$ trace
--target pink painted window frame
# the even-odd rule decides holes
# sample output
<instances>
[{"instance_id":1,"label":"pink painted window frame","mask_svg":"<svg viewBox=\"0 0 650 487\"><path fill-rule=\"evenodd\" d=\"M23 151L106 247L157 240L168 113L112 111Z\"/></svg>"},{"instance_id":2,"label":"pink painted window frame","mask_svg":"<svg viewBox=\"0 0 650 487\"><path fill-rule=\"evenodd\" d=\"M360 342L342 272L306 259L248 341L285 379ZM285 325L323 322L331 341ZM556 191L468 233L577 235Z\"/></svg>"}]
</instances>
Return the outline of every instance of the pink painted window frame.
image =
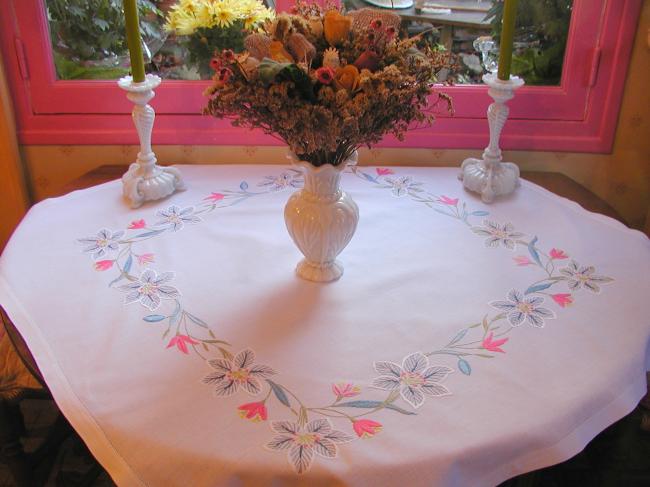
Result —
<instances>
[{"instance_id":1,"label":"pink painted window frame","mask_svg":"<svg viewBox=\"0 0 650 487\"><path fill-rule=\"evenodd\" d=\"M642 0L575 0L562 82L559 87L523 87L510 104L511 116L503 135L502 146L507 149L594 152L611 152L624 84L632 47ZM112 81L58 81L54 70L47 23L42 0L6 0L8 5L0 11L0 46L14 99L19 140L23 144L134 144L138 141L130 119L130 104ZM157 90L153 104L157 112L154 144L278 145L278 141L258 131L249 131L232 127L229 122L202 116L204 82L165 81ZM388 137L380 144L385 147L447 148L483 148L487 142L486 106L490 103L485 86L465 86L440 88L454 99L456 114L452 117L440 117L433 127L411 132L403 143ZM286 9L291 0L276 1L278 9Z\"/></svg>"}]
</instances>

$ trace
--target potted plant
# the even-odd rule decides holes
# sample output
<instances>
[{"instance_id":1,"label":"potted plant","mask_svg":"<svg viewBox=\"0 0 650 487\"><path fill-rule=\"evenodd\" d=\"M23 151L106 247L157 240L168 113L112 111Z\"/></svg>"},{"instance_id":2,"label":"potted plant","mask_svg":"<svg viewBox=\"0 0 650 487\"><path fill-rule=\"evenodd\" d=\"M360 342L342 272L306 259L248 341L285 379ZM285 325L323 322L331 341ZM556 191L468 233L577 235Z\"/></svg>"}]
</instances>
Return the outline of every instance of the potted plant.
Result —
<instances>
[{"instance_id":1,"label":"potted plant","mask_svg":"<svg viewBox=\"0 0 650 487\"><path fill-rule=\"evenodd\" d=\"M209 78L212 72L210 68L210 61L213 57L215 50L231 49L236 52L240 52L244 49L243 42L245 37L258 29L261 24L274 18L274 12L265 6L261 0L180 0L168 11L166 29L176 35L180 43L189 53L190 62L195 66L203 78Z\"/></svg>"}]
</instances>

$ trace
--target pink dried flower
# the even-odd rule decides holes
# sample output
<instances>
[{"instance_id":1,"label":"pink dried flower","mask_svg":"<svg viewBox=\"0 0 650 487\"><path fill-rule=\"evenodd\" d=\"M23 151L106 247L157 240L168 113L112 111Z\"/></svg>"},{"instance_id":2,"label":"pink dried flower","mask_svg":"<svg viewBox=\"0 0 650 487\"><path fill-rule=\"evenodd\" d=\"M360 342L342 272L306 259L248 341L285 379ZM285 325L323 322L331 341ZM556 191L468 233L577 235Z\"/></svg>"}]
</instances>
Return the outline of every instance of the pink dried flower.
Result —
<instances>
[{"instance_id":1,"label":"pink dried flower","mask_svg":"<svg viewBox=\"0 0 650 487\"><path fill-rule=\"evenodd\" d=\"M333 82L335 75L334 70L330 67L322 67L316 70L316 75L319 82L325 85L329 85Z\"/></svg>"},{"instance_id":2,"label":"pink dried flower","mask_svg":"<svg viewBox=\"0 0 650 487\"><path fill-rule=\"evenodd\" d=\"M223 83L228 83L228 82L231 78L233 74L232 70L228 68L222 68L219 73L219 78L217 79Z\"/></svg>"},{"instance_id":3,"label":"pink dried flower","mask_svg":"<svg viewBox=\"0 0 650 487\"><path fill-rule=\"evenodd\" d=\"M222 51L221 56L226 62L232 62L235 60L235 56L234 52L230 49L227 49Z\"/></svg>"},{"instance_id":4,"label":"pink dried flower","mask_svg":"<svg viewBox=\"0 0 650 487\"><path fill-rule=\"evenodd\" d=\"M382 20L380 19L374 19L370 24L371 28L378 30L382 28L383 24Z\"/></svg>"},{"instance_id":5,"label":"pink dried flower","mask_svg":"<svg viewBox=\"0 0 650 487\"><path fill-rule=\"evenodd\" d=\"M222 67L222 62L220 59L216 58L212 58L210 61L210 67L215 71L219 71Z\"/></svg>"}]
</instances>

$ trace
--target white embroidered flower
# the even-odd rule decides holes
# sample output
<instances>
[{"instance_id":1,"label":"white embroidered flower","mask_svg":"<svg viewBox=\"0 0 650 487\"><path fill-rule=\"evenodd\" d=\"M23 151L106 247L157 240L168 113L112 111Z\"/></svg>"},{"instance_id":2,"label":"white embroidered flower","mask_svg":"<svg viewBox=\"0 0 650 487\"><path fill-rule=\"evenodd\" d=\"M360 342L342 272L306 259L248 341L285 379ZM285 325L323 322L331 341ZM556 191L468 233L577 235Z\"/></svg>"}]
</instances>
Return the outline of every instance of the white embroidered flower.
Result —
<instances>
[{"instance_id":1,"label":"white embroidered flower","mask_svg":"<svg viewBox=\"0 0 650 487\"><path fill-rule=\"evenodd\" d=\"M78 239L78 242L86 246L82 251L92 253L92 258L97 259L104 256L110 251L117 251L119 248L119 241L125 233L124 231L112 232L106 229L101 229L95 237L90 237Z\"/></svg>"},{"instance_id":2,"label":"white embroidered flower","mask_svg":"<svg viewBox=\"0 0 650 487\"><path fill-rule=\"evenodd\" d=\"M173 231L177 231L183 228L185 223L197 223L202 220L194 214L196 208L192 207L188 207L181 209L177 206L174 205L164 210L160 210L155 214L162 219L155 223L156 226L169 226Z\"/></svg>"},{"instance_id":3,"label":"white embroidered flower","mask_svg":"<svg viewBox=\"0 0 650 487\"><path fill-rule=\"evenodd\" d=\"M608 283L613 281L614 279L604 276L596 275L594 266L581 266L574 260L572 260L567 267L560 269L559 272L567 278L567 283L570 290L574 291L583 288L595 293L600 293L600 287L597 283Z\"/></svg>"},{"instance_id":4,"label":"white embroidered flower","mask_svg":"<svg viewBox=\"0 0 650 487\"><path fill-rule=\"evenodd\" d=\"M419 408L424 402L424 394L435 396L443 396L452 394L447 388L440 384L454 369L444 366L429 366L429 359L419 351L404 358L401 366L392 362L374 362L374 368L381 376L373 379L372 386L379 389L390 391L398 390L403 399L415 408Z\"/></svg>"},{"instance_id":5,"label":"white embroidered flower","mask_svg":"<svg viewBox=\"0 0 650 487\"><path fill-rule=\"evenodd\" d=\"M553 320L556 316L554 312L546 308L540 307L544 300L542 297L524 297L519 291L513 290L508 293L507 297L508 301L494 301L489 304L495 308L507 312L507 319L513 327L521 325L525 320L533 326L540 328L544 327L544 318Z\"/></svg>"},{"instance_id":6,"label":"white embroidered flower","mask_svg":"<svg viewBox=\"0 0 650 487\"><path fill-rule=\"evenodd\" d=\"M502 225L485 219L483 223L484 227L473 227L471 228L473 232L479 235L488 237L485 242L486 247L496 247L500 244L506 248L512 250L514 250L516 246L516 239L522 238L524 234L519 232L515 232L512 224L508 223Z\"/></svg>"},{"instance_id":7,"label":"white embroidered flower","mask_svg":"<svg viewBox=\"0 0 650 487\"><path fill-rule=\"evenodd\" d=\"M422 183L420 182L413 181L410 176L402 176L398 177L388 177L384 178L384 182L387 183L387 187L392 189L392 193L394 196L401 197L413 192L417 192L421 191L420 185L421 187Z\"/></svg>"},{"instance_id":8,"label":"white embroidered flower","mask_svg":"<svg viewBox=\"0 0 650 487\"><path fill-rule=\"evenodd\" d=\"M245 349L237 354L232 360L221 358L209 360L208 364L217 370L204 377L203 382L209 384L216 385L215 391L216 395L223 396L229 396L235 393L241 387L252 395L256 395L261 391L262 387L259 379L264 379L276 373L272 368L264 365L254 365L255 357L254 351L250 349Z\"/></svg>"},{"instance_id":9,"label":"white embroidered flower","mask_svg":"<svg viewBox=\"0 0 650 487\"><path fill-rule=\"evenodd\" d=\"M125 300L125 304L130 304L135 302L139 302L144 306L153 311L158 308L161 302L161 298L168 299L173 299L180 296L179 291L174 287L165 284L174 278L174 273L170 272L163 273L159 275L153 269L148 269L143 271L139 279L128 284L120 286L119 289L127 293Z\"/></svg>"},{"instance_id":10,"label":"white embroidered flower","mask_svg":"<svg viewBox=\"0 0 650 487\"><path fill-rule=\"evenodd\" d=\"M288 450L288 460L298 474L306 473L312 465L315 454L325 458L336 458L338 452L336 444L346 443L352 441L353 437L341 431L334 430L328 419L319 419L308 422L303 428L298 423L287 421L270 421L271 430L279 434L264 446L268 449L275 451Z\"/></svg>"},{"instance_id":11,"label":"white embroidered flower","mask_svg":"<svg viewBox=\"0 0 650 487\"><path fill-rule=\"evenodd\" d=\"M302 187L303 183L302 174L297 172L295 173L284 172L277 176L266 176L263 181L258 184L259 187L265 187L272 191L280 191L288 187L297 188Z\"/></svg>"}]
</instances>

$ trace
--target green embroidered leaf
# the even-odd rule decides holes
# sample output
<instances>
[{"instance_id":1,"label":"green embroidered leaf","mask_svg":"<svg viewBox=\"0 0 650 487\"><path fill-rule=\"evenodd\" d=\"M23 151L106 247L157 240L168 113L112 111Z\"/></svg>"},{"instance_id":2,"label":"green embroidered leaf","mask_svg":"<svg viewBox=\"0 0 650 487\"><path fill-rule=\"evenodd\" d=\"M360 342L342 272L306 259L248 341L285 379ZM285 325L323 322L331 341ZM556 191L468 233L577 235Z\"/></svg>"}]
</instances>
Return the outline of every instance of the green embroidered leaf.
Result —
<instances>
[{"instance_id":1,"label":"green embroidered leaf","mask_svg":"<svg viewBox=\"0 0 650 487\"><path fill-rule=\"evenodd\" d=\"M485 315L482 321L482 324L485 331L487 334L488 328L489 330L489 325L487 320L487 316L489 315Z\"/></svg>"},{"instance_id":2,"label":"green embroidered leaf","mask_svg":"<svg viewBox=\"0 0 650 487\"><path fill-rule=\"evenodd\" d=\"M208 346L204 343L202 343L202 345L205 351L208 352L209 350Z\"/></svg>"},{"instance_id":3,"label":"green embroidered leaf","mask_svg":"<svg viewBox=\"0 0 650 487\"><path fill-rule=\"evenodd\" d=\"M133 263L133 259L132 254L130 254L125 263L123 268L123 272L127 274L128 274L131 268Z\"/></svg>"},{"instance_id":4,"label":"green embroidered leaf","mask_svg":"<svg viewBox=\"0 0 650 487\"><path fill-rule=\"evenodd\" d=\"M455 336L449 344L450 345L452 345L460 341L467 333L468 329L463 329Z\"/></svg>"},{"instance_id":5,"label":"green embroidered leaf","mask_svg":"<svg viewBox=\"0 0 650 487\"><path fill-rule=\"evenodd\" d=\"M337 404L336 407L350 407L368 409L374 409L383 407L389 409L399 412L406 415L414 415L415 413L407 411L400 407L391 403L387 403L383 401L363 400L356 400L358 401L353 401Z\"/></svg>"},{"instance_id":6,"label":"green embroidered leaf","mask_svg":"<svg viewBox=\"0 0 650 487\"><path fill-rule=\"evenodd\" d=\"M202 320L187 312L185 312L186 315L191 321L200 326L207 329L209 328L207 324Z\"/></svg>"},{"instance_id":7,"label":"green embroidered leaf","mask_svg":"<svg viewBox=\"0 0 650 487\"><path fill-rule=\"evenodd\" d=\"M538 265L542 266L541 260L537 251L535 248L535 245L539 239L536 235L529 243L528 246L529 253Z\"/></svg>"},{"instance_id":8,"label":"green embroidered leaf","mask_svg":"<svg viewBox=\"0 0 650 487\"><path fill-rule=\"evenodd\" d=\"M401 413L401 414L410 415L416 415L416 413L409 411L403 409L391 403L387 403L384 407Z\"/></svg>"},{"instance_id":9,"label":"green embroidered leaf","mask_svg":"<svg viewBox=\"0 0 650 487\"><path fill-rule=\"evenodd\" d=\"M525 292L525 294L529 294L541 291L549 288L555 283L553 282L549 283L546 283L533 286L529 287Z\"/></svg>"},{"instance_id":10,"label":"green embroidered leaf","mask_svg":"<svg viewBox=\"0 0 650 487\"><path fill-rule=\"evenodd\" d=\"M287 407L291 407L289 400L283 388L278 384L268 379L266 379L276 397L281 403Z\"/></svg>"},{"instance_id":11,"label":"green embroidered leaf","mask_svg":"<svg viewBox=\"0 0 650 487\"><path fill-rule=\"evenodd\" d=\"M221 344L230 346L231 345L227 342L222 340L213 339L209 339L207 340L203 340L204 343L215 344Z\"/></svg>"},{"instance_id":12,"label":"green embroidered leaf","mask_svg":"<svg viewBox=\"0 0 650 487\"><path fill-rule=\"evenodd\" d=\"M383 405L383 401L359 400L353 401L337 404L337 407L347 407L362 408L371 409L379 407Z\"/></svg>"},{"instance_id":13,"label":"green embroidered leaf","mask_svg":"<svg viewBox=\"0 0 650 487\"><path fill-rule=\"evenodd\" d=\"M233 354L227 350L221 347L218 347L219 350L223 357L228 360L233 360L234 358Z\"/></svg>"},{"instance_id":14,"label":"green embroidered leaf","mask_svg":"<svg viewBox=\"0 0 650 487\"><path fill-rule=\"evenodd\" d=\"M156 230L150 231L137 235L131 238L142 238L154 236L164 232L166 230L164 229L159 229L161 230Z\"/></svg>"}]
</instances>

